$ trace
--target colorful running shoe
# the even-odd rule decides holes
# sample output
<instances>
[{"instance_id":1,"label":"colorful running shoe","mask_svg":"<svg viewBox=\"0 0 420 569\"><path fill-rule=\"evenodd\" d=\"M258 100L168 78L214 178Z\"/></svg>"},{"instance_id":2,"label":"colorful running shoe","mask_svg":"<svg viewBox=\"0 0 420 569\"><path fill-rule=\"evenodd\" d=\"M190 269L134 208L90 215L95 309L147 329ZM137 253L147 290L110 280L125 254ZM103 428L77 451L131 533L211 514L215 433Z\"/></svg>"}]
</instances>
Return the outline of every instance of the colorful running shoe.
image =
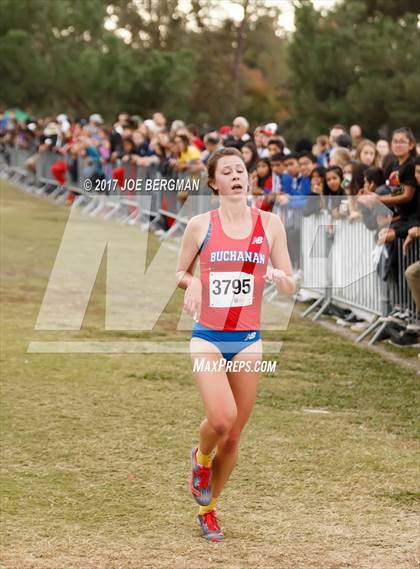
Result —
<instances>
[{"instance_id":1,"label":"colorful running shoe","mask_svg":"<svg viewBox=\"0 0 420 569\"><path fill-rule=\"evenodd\" d=\"M218 523L216 515L216 510L212 509L210 512L203 514L197 514L197 520L201 527L202 533L202 537L209 541L216 542L222 541L224 539L224 535Z\"/></svg>"},{"instance_id":2,"label":"colorful running shoe","mask_svg":"<svg viewBox=\"0 0 420 569\"><path fill-rule=\"evenodd\" d=\"M211 482L212 474L211 467L206 467L197 463L196 458L196 453L199 447L193 447L191 454L192 472L190 480L190 490L191 494L198 504L202 506L207 506L210 502L212 497L211 488Z\"/></svg>"}]
</instances>

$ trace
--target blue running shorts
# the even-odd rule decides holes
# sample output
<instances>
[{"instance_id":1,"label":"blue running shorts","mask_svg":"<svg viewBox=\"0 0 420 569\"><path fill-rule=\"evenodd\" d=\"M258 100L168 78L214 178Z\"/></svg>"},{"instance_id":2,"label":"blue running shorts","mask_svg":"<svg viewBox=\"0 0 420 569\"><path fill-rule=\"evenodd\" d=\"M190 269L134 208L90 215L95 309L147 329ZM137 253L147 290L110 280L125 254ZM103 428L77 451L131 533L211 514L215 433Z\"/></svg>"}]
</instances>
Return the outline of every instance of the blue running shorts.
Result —
<instances>
[{"instance_id":1,"label":"blue running shorts","mask_svg":"<svg viewBox=\"0 0 420 569\"><path fill-rule=\"evenodd\" d=\"M261 338L260 331L258 330L244 331L232 331L214 330L205 326L198 322L195 322L192 331L192 337L202 338L214 344L221 353L223 358L229 361L238 353Z\"/></svg>"}]
</instances>

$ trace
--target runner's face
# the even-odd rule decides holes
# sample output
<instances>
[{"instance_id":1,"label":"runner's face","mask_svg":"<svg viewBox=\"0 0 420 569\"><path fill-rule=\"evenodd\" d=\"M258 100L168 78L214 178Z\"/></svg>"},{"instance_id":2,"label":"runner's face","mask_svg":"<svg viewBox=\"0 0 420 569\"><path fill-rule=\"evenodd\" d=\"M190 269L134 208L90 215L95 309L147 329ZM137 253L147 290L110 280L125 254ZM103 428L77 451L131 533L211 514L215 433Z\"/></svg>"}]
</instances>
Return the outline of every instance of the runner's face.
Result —
<instances>
[{"instance_id":1,"label":"runner's face","mask_svg":"<svg viewBox=\"0 0 420 569\"><path fill-rule=\"evenodd\" d=\"M248 183L248 174L244 163L242 159L236 156L227 156L219 159L216 170L214 187L218 190L220 195L238 195L243 197L247 193Z\"/></svg>"}]
</instances>

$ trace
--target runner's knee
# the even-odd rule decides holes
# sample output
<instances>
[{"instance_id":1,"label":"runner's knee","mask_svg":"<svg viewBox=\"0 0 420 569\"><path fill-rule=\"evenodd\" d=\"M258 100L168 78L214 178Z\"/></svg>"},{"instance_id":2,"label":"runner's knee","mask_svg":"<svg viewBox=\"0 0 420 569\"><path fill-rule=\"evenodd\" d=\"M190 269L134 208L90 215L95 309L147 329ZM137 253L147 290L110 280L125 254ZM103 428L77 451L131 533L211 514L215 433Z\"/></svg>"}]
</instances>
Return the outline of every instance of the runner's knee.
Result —
<instances>
[{"instance_id":1,"label":"runner's knee","mask_svg":"<svg viewBox=\"0 0 420 569\"><path fill-rule=\"evenodd\" d=\"M240 436L241 435L240 431L233 431L231 430L227 435L222 442L221 447L222 445L222 450L227 453L231 453L237 450L238 446L239 446Z\"/></svg>"},{"instance_id":2,"label":"runner's knee","mask_svg":"<svg viewBox=\"0 0 420 569\"><path fill-rule=\"evenodd\" d=\"M236 420L237 416L237 412L235 408L231 408L233 409L223 411L219 411L208 418L209 423L213 430L220 436L224 436L228 434L232 428Z\"/></svg>"}]
</instances>

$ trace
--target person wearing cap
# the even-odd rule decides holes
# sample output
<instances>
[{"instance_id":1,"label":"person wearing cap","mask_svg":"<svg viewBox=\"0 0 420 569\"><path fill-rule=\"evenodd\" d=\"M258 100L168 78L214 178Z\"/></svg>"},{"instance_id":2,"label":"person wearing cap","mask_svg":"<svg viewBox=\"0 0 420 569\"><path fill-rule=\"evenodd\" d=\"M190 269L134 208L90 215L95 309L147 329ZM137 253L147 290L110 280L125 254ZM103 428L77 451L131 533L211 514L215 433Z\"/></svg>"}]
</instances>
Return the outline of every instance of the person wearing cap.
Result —
<instances>
[{"instance_id":1,"label":"person wearing cap","mask_svg":"<svg viewBox=\"0 0 420 569\"><path fill-rule=\"evenodd\" d=\"M264 128L265 131L270 133L271 134L269 135L273 137L278 134L278 127L277 123L271 122L272 123L267 123Z\"/></svg>"},{"instance_id":2,"label":"person wearing cap","mask_svg":"<svg viewBox=\"0 0 420 569\"><path fill-rule=\"evenodd\" d=\"M102 117L99 113L95 113L90 115L88 125L86 125L86 129L90 135L96 134L101 126L102 126L104 122Z\"/></svg>"},{"instance_id":3,"label":"person wearing cap","mask_svg":"<svg viewBox=\"0 0 420 569\"><path fill-rule=\"evenodd\" d=\"M60 127L61 131L65 134L66 133L70 130L71 126L70 122L66 114L59 114L56 118L57 123L61 126Z\"/></svg>"},{"instance_id":4,"label":"person wearing cap","mask_svg":"<svg viewBox=\"0 0 420 569\"><path fill-rule=\"evenodd\" d=\"M102 116L98 113L93 113L95 114L90 115L89 119L89 123L95 125L95 126L102 125L104 121L103 120Z\"/></svg>"},{"instance_id":5,"label":"person wearing cap","mask_svg":"<svg viewBox=\"0 0 420 569\"><path fill-rule=\"evenodd\" d=\"M61 131L58 123L54 121L50 121L44 129L43 135L41 138L41 144L44 145L42 149L47 150L51 149L59 145L59 138L61 134Z\"/></svg>"}]
</instances>

